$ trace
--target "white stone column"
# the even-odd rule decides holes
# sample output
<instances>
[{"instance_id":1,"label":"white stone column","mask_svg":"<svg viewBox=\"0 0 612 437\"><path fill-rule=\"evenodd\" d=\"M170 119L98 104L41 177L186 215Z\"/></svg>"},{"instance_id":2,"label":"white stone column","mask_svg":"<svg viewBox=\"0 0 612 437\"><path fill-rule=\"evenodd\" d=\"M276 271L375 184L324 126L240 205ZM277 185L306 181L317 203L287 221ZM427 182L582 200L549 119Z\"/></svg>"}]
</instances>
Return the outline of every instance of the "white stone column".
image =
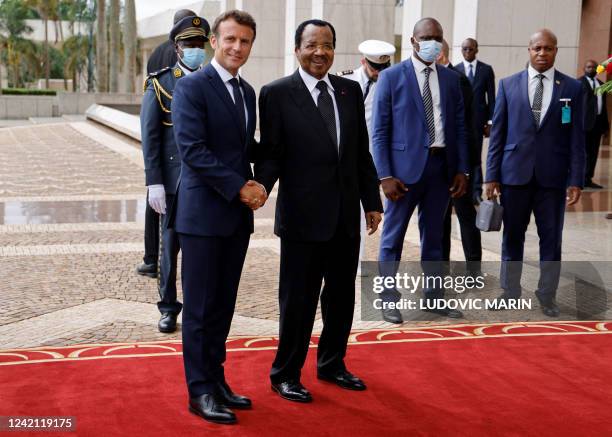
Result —
<instances>
[{"instance_id":1,"label":"white stone column","mask_svg":"<svg viewBox=\"0 0 612 437\"><path fill-rule=\"evenodd\" d=\"M477 39L478 0L455 0L453 34L452 41L448 41L452 49L452 64L457 64L463 59L461 53L461 43L467 38L472 38Z\"/></svg>"},{"instance_id":2,"label":"white stone column","mask_svg":"<svg viewBox=\"0 0 612 437\"><path fill-rule=\"evenodd\" d=\"M414 26L419 19L423 18L423 0L404 0L402 15L402 43L401 60L404 60L410 57L412 53L411 37Z\"/></svg>"},{"instance_id":3,"label":"white stone column","mask_svg":"<svg viewBox=\"0 0 612 437\"><path fill-rule=\"evenodd\" d=\"M312 12L311 14L313 19L323 19L324 17L323 10L324 12L324 0L312 0L312 3L311 8Z\"/></svg>"},{"instance_id":4,"label":"white stone column","mask_svg":"<svg viewBox=\"0 0 612 437\"><path fill-rule=\"evenodd\" d=\"M294 41L294 35L296 26L296 0L286 0L285 29L285 43L284 66L284 73L286 76L291 74L295 68Z\"/></svg>"}]
</instances>

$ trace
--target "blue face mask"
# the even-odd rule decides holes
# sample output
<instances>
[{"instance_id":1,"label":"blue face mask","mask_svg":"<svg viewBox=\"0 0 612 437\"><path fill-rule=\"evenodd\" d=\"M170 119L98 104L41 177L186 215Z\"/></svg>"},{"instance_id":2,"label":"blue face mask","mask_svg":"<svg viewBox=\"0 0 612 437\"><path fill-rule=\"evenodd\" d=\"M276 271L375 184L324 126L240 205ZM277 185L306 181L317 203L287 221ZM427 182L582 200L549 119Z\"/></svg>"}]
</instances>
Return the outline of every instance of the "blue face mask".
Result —
<instances>
[{"instance_id":1,"label":"blue face mask","mask_svg":"<svg viewBox=\"0 0 612 437\"><path fill-rule=\"evenodd\" d=\"M197 70L202 64L206 58L206 53L204 49L195 47L197 48L183 48L183 56L181 59L182 63L190 69L193 70Z\"/></svg>"},{"instance_id":2,"label":"blue face mask","mask_svg":"<svg viewBox=\"0 0 612 437\"><path fill-rule=\"evenodd\" d=\"M422 60L426 62L435 62L441 52L442 48L442 44L440 42L433 40L427 40L425 41L418 41L419 47L420 49L417 53Z\"/></svg>"}]
</instances>

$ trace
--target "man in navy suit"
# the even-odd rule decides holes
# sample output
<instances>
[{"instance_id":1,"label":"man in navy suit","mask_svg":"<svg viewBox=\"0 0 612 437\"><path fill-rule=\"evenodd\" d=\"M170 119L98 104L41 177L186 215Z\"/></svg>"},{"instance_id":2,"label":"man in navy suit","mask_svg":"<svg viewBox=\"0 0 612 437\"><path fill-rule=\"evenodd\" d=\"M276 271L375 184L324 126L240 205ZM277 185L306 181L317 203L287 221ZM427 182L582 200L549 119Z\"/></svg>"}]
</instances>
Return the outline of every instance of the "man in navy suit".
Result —
<instances>
[{"instance_id":1,"label":"man in navy suit","mask_svg":"<svg viewBox=\"0 0 612 437\"><path fill-rule=\"evenodd\" d=\"M189 409L193 413L216 423L236 423L235 414L228 408L251 408L250 400L232 392L224 377L225 343L230 329L240 276L253 227L253 210L262 205L266 198L265 189L253 180L248 152L255 146L254 134L256 123L256 100L253 88L238 75L239 68L247 61L256 33L256 23L247 12L232 10L218 16L212 28L211 44L215 51L214 59L205 68L186 77L178 82L173 98L172 108L176 140L181 160L181 175L174 206L174 224L183 254L182 281L184 298L183 323L183 356L189 395Z\"/></svg>"},{"instance_id":2,"label":"man in navy suit","mask_svg":"<svg viewBox=\"0 0 612 437\"><path fill-rule=\"evenodd\" d=\"M373 157L387 202L379 256L381 275L394 276L401 257L405 233L413 210L419 205L419 225L421 237L421 261L442 261L444 257L442 244L443 224L450 197L461 197L466 191L469 168L469 158L464 121L464 106L458 73L435 64L442 47L443 31L439 22L432 18L424 18L416 23L411 40L414 48L413 57L380 73L375 97L373 119ZM398 309L384 308L383 319L393 323L403 323ZM460 311L436 308L432 312L451 317L462 317ZM386 290L382 295L384 302L399 299L397 290ZM427 299L442 298L443 290L425 290Z\"/></svg>"},{"instance_id":3,"label":"man in navy suit","mask_svg":"<svg viewBox=\"0 0 612 437\"><path fill-rule=\"evenodd\" d=\"M465 60L455 66L458 71L466 75L472 86L474 102L475 123L477 144L478 144L479 156L482 154L483 137L489 137L495 103L495 79L494 72L491 66L475 58L478 53L478 42L472 38L468 38L461 44L462 54ZM472 188L474 203L479 204L482 193L482 168L479 161L478 165L473 168Z\"/></svg>"},{"instance_id":4,"label":"man in navy suit","mask_svg":"<svg viewBox=\"0 0 612 437\"><path fill-rule=\"evenodd\" d=\"M555 298L560 273L561 245L566 195L568 206L578 202L584 181L585 167L585 151L582 108L583 96L580 82L555 70L554 65L557 50L557 38L550 30L544 29L531 36L528 49L530 61L527 69L500 81L488 153L485 192L487 199L501 194L501 202L504 207L501 282L504 291L500 298L504 300L517 299L521 294L520 282L525 236L531 214L534 214L540 241L540 279L536 293L544 314L550 317L559 316L559 310Z\"/></svg>"}]
</instances>

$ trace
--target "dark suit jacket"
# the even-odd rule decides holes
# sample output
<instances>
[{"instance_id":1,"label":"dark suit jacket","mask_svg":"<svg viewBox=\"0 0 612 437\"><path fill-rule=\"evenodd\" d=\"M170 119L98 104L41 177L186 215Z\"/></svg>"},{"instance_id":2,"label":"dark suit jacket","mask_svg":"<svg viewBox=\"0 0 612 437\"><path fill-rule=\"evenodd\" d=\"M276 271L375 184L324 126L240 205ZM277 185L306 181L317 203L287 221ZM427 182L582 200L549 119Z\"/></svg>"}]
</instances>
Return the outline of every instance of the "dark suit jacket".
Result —
<instances>
[{"instance_id":1,"label":"dark suit jacket","mask_svg":"<svg viewBox=\"0 0 612 437\"><path fill-rule=\"evenodd\" d=\"M470 163L472 168L481 165L481 156L479 148L479 144L476 140L478 130L476 129L474 107L473 91L468 78L462 73L455 68L450 63L447 68L457 73L460 78L460 84L465 111L465 119L466 139L468 146Z\"/></svg>"},{"instance_id":2,"label":"dark suit jacket","mask_svg":"<svg viewBox=\"0 0 612 437\"><path fill-rule=\"evenodd\" d=\"M491 66L478 60L472 86L474 97L474 101L475 121L476 125L479 130L490 120L492 120L495 106L495 77L494 72ZM455 68L460 72L467 75L463 62L456 64Z\"/></svg>"},{"instance_id":3,"label":"dark suit jacket","mask_svg":"<svg viewBox=\"0 0 612 437\"><path fill-rule=\"evenodd\" d=\"M145 177L146 185L163 184L167 194L174 194L180 172L180 161L175 140L171 114L165 111L171 109L171 100L162 92L156 92L154 82L158 83L171 97L178 80L185 75L177 65L173 68L167 68L148 76L145 85L146 89L142 100L140 116L141 139L145 168Z\"/></svg>"},{"instance_id":4,"label":"dark suit jacket","mask_svg":"<svg viewBox=\"0 0 612 437\"><path fill-rule=\"evenodd\" d=\"M147 75L158 71L164 68L175 65L178 59L176 54L173 41L168 40L158 46L151 54L147 63Z\"/></svg>"},{"instance_id":5,"label":"dark suit jacket","mask_svg":"<svg viewBox=\"0 0 612 437\"><path fill-rule=\"evenodd\" d=\"M606 94L602 94L602 112L598 117L597 112L597 97L594 93L594 91L586 77L582 75L579 79L582 85L584 96L584 127L585 131L592 131L596 129L599 133L603 134L607 132L609 128L609 124L606 98ZM603 83L597 79L598 84L602 86Z\"/></svg>"},{"instance_id":6,"label":"dark suit jacket","mask_svg":"<svg viewBox=\"0 0 612 437\"><path fill-rule=\"evenodd\" d=\"M246 226L253 230L253 215L251 210L239 200L239 191L252 176L249 158L249 151L255 143L254 136L256 121L256 99L254 89L241 78L248 114L248 123L246 135L241 131L237 109L227 89L211 63L202 69L181 79L176 86L172 102L172 110L176 142L181 160L181 175L176 198L171 214L170 222L177 232L201 236L228 236L234 234L240 226Z\"/></svg>"},{"instance_id":7,"label":"dark suit jacket","mask_svg":"<svg viewBox=\"0 0 612 437\"><path fill-rule=\"evenodd\" d=\"M360 199L366 211L382 211L378 180L368 147L368 136L361 88L357 82L330 74L329 78L334 88L340 122L340 146L338 151L311 96L298 71L292 75L275 81L263 87L259 97L261 141L255 168L255 177L270 192L278 179L279 189L276 207L275 234L283 238L302 241L326 241L332 238L340 225L351 236L358 236L360 231Z\"/></svg>"},{"instance_id":8,"label":"dark suit jacket","mask_svg":"<svg viewBox=\"0 0 612 437\"><path fill-rule=\"evenodd\" d=\"M537 181L542 187L564 189L568 186L582 187L584 183L585 169L585 140L582 109L583 93L580 83L576 80L555 70L552 98L548 109L538 128L535 123L529 102L528 87L528 70L524 70L500 81L489 145L486 176L486 182L500 182L506 185L524 185L529 183L535 175ZM562 124L562 107L566 104L558 99L571 98L571 122Z\"/></svg>"}]
</instances>

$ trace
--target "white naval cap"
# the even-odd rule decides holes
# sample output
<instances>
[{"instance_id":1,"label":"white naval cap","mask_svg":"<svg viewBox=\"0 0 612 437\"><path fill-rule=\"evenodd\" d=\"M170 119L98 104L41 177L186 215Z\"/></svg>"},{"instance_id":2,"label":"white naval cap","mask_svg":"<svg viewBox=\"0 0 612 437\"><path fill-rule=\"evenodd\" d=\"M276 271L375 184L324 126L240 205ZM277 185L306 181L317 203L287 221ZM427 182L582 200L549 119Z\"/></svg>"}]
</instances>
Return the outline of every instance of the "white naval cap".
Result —
<instances>
[{"instance_id":1,"label":"white naval cap","mask_svg":"<svg viewBox=\"0 0 612 437\"><path fill-rule=\"evenodd\" d=\"M390 62L391 56L395 53L396 49L393 45L387 42L379 40L366 40L359 44L358 49L364 56L368 60L376 64L384 64Z\"/></svg>"}]
</instances>

